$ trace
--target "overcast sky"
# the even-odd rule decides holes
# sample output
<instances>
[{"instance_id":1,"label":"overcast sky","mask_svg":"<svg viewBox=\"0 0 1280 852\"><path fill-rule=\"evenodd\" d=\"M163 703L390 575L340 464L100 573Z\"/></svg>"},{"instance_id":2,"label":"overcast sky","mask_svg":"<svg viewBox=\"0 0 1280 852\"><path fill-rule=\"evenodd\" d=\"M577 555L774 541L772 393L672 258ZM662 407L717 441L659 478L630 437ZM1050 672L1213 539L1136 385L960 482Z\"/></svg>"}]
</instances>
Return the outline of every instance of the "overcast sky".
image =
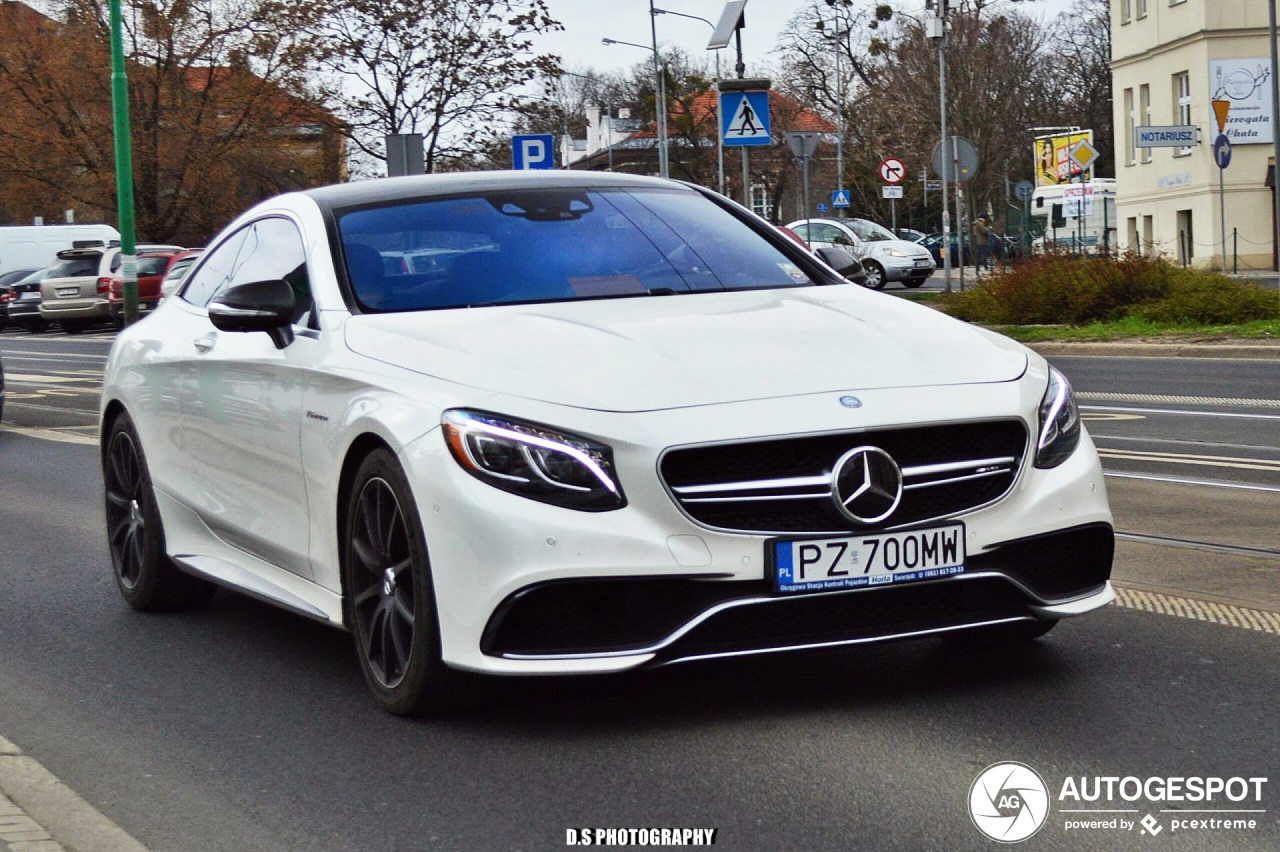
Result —
<instances>
[{"instance_id":1,"label":"overcast sky","mask_svg":"<svg viewBox=\"0 0 1280 852\"><path fill-rule=\"evenodd\" d=\"M652 44L648 0L546 0L551 14L564 25L565 31L539 39L541 49L561 56L567 71L580 71L590 68L602 72L628 68L651 57L636 48L621 45L605 46L600 41L605 37L645 45ZM793 15L807 4L804 0L749 0L746 9L743 48L748 77L758 71L760 63L773 63L777 58L769 54L777 44L777 36ZM676 46L694 54L705 50L712 28L705 23L671 15L658 15L657 20L659 46ZM701 17L717 23L725 4L724 0L654 0L656 7ZM1016 4L1023 10L1048 19L1069 6L1074 0L1035 0ZM721 60L725 75L729 76L736 57L733 46L722 52ZM910 12L923 12L924 0L907 0L892 4ZM873 0L859 0L858 7L870 6Z\"/></svg>"}]
</instances>

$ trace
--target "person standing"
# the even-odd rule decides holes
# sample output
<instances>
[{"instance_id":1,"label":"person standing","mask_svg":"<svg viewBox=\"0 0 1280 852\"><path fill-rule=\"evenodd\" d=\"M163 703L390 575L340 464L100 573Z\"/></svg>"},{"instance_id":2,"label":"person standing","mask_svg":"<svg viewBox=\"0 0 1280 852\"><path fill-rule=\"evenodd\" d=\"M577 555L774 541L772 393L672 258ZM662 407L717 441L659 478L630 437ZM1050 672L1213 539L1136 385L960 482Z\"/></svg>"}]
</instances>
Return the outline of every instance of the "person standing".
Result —
<instances>
[{"instance_id":1,"label":"person standing","mask_svg":"<svg viewBox=\"0 0 1280 852\"><path fill-rule=\"evenodd\" d=\"M974 221L971 227L972 245L975 255L975 265L980 270L984 269L991 270L991 245L992 233L987 223L985 214L980 214Z\"/></svg>"}]
</instances>

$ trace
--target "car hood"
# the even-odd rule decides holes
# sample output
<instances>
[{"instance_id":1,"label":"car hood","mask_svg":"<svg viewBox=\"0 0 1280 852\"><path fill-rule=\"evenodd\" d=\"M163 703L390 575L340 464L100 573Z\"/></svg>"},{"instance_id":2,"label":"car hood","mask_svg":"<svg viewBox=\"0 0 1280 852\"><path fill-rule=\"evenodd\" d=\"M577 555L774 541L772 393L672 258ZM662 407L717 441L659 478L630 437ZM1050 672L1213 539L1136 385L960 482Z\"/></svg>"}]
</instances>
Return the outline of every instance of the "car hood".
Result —
<instances>
[{"instance_id":1,"label":"car hood","mask_svg":"<svg viewBox=\"0 0 1280 852\"><path fill-rule=\"evenodd\" d=\"M1024 347L907 301L846 285L780 290L714 293L353 316L345 324L345 342L354 353L403 368L480 389L576 407L613 411L643 411L838 391L1015 381L1028 365Z\"/></svg>"}]
</instances>

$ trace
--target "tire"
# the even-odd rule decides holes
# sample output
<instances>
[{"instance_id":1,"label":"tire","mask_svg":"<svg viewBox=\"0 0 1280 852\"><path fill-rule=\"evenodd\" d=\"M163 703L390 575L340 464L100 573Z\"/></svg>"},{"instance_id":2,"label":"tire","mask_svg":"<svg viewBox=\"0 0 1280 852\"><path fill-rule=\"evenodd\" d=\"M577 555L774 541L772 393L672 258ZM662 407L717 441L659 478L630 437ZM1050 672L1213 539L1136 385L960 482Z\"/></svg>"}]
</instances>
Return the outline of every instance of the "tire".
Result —
<instances>
[{"instance_id":1,"label":"tire","mask_svg":"<svg viewBox=\"0 0 1280 852\"><path fill-rule=\"evenodd\" d=\"M437 714L459 706L464 677L442 663L438 620L425 538L416 506L405 475L391 451L379 447L365 457L357 471L347 503L341 548L348 621L353 633L362 672L378 704L390 714L406 716Z\"/></svg>"},{"instance_id":2,"label":"tire","mask_svg":"<svg viewBox=\"0 0 1280 852\"><path fill-rule=\"evenodd\" d=\"M946 636L955 645L982 648L1025 644L1033 641L1049 633L1058 623L1057 618L1048 620L1020 621L956 632Z\"/></svg>"},{"instance_id":3,"label":"tire","mask_svg":"<svg viewBox=\"0 0 1280 852\"><path fill-rule=\"evenodd\" d=\"M63 332L68 335L78 335L84 331L85 325L78 321L62 321L61 324Z\"/></svg>"},{"instance_id":4,"label":"tire","mask_svg":"<svg viewBox=\"0 0 1280 852\"><path fill-rule=\"evenodd\" d=\"M907 279L902 282L905 288L915 289L920 287L924 284L926 279Z\"/></svg>"},{"instance_id":5,"label":"tire","mask_svg":"<svg viewBox=\"0 0 1280 852\"><path fill-rule=\"evenodd\" d=\"M863 262L863 265L867 275L867 282L865 286L871 289L882 290L886 287L885 271L876 261L868 260Z\"/></svg>"},{"instance_id":6,"label":"tire","mask_svg":"<svg viewBox=\"0 0 1280 852\"><path fill-rule=\"evenodd\" d=\"M145 459L136 431L128 414L122 413L112 422L103 459L104 498L109 547L115 577L121 594L132 607L141 611L159 611L200 606L208 602L216 592L216 585L181 572L167 556L164 531Z\"/></svg>"},{"instance_id":7,"label":"tire","mask_svg":"<svg viewBox=\"0 0 1280 852\"><path fill-rule=\"evenodd\" d=\"M21 323L23 328L30 334L39 334L45 331L49 325L48 321L41 319L35 320L26 320Z\"/></svg>"}]
</instances>

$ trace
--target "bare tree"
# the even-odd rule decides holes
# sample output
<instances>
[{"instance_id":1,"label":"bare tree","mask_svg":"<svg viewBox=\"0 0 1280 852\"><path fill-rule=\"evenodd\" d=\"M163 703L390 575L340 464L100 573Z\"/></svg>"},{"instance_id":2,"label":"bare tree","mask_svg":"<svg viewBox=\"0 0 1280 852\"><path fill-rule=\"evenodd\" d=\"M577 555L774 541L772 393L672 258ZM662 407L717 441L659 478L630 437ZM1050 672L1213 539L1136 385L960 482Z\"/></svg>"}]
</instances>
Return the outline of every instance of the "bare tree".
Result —
<instances>
[{"instance_id":1,"label":"bare tree","mask_svg":"<svg viewBox=\"0 0 1280 852\"><path fill-rule=\"evenodd\" d=\"M390 134L419 133L424 137L425 170L429 173L469 159L485 145L485 132L518 105L518 93L530 82L558 71L559 57L535 54L530 36L562 28L548 13L544 0L324 0L279 0L283 7L309 19L304 31L308 46L316 52L318 66L331 79L330 94L341 107L354 145L369 158L385 160L383 137Z\"/></svg>"}]
</instances>

